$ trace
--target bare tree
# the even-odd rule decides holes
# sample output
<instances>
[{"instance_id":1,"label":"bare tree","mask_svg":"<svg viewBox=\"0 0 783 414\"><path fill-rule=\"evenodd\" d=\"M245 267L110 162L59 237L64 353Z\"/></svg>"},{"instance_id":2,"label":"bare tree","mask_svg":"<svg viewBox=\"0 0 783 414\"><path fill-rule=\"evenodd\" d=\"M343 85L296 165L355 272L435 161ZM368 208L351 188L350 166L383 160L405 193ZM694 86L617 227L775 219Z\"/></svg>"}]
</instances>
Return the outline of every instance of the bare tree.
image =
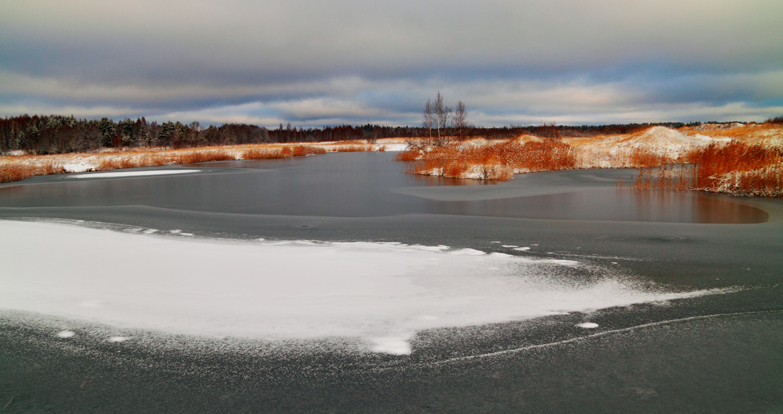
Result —
<instances>
[{"instance_id":1,"label":"bare tree","mask_svg":"<svg viewBox=\"0 0 783 414\"><path fill-rule=\"evenodd\" d=\"M430 140L432 137L432 129L435 124L435 116L433 113L433 107L432 102L428 99L425 105L424 113L423 126L424 128L428 129Z\"/></svg>"},{"instance_id":2,"label":"bare tree","mask_svg":"<svg viewBox=\"0 0 783 414\"><path fill-rule=\"evenodd\" d=\"M465 104L461 101L459 101L452 119L453 123L454 132L458 139L463 139L465 135L465 131L468 126L466 108Z\"/></svg>"},{"instance_id":3,"label":"bare tree","mask_svg":"<svg viewBox=\"0 0 783 414\"><path fill-rule=\"evenodd\" d=\"M437 140L435 144L440 146L447 143L447 129L450 122L452 109L444 104L442 95L438 92L435 102L432 105L435 116L437 125Z\"/></svg>"}]
</instances>

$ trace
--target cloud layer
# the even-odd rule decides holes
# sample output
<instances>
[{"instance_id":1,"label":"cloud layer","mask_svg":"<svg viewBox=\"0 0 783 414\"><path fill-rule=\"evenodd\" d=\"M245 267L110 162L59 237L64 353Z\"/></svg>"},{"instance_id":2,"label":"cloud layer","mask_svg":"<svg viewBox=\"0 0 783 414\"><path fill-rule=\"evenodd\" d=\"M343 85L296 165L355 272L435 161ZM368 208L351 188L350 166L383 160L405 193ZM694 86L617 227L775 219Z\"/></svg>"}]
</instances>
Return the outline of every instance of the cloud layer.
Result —
<instances>
[{"instance_id":1,"label":"cloud layer","mask_svg":"<svg viewBox=\"0 0 783 414\"><path fill-rule=\"evenodd\" d=\"M783 2L761 0L679 1L598 0L505 1L427 0L414 1L344 0L322 2L309 0L139 1L127 4L88 0L65 2L41 0L6 4L0 22L0 115L31 113L69 113L85 117L134 117L209 122L249 122L272 126L282 122L305 126L346 123L419 124L423 102L440 90L452 106L459 99L467 103L471 121L479 125L533 124L542 122L585 123L716 120L760 120L783 113L783 33L779 27Z\"/></svg>"}]
</instances>

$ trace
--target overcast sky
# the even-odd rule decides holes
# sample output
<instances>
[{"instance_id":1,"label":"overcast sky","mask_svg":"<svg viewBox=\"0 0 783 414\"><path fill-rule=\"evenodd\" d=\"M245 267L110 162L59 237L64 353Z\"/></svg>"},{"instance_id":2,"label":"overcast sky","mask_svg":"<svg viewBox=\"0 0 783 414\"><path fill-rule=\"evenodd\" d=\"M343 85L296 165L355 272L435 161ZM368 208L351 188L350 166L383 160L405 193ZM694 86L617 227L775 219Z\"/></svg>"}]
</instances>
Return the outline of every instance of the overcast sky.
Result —
<instances>
[{"instance_id":1,"label":"overcast sky","mask_svg":"<svg viewBox=\"0 0 783 414\"><path fill-rule=\"evenodd\" d=\"M140 0L125 2L90 0L13 0L4 2L0 16L0 116L56 113L88 118L145 116L150 120L212 123L245 122L273 127L290 122L294 126L377 123L395 125L420 125L424 102L440 91L452 108L460 99L467 105L469 121L482 126L554 122L562 124L729 120L760 121L783 113L783 0L519 0L515 1L421 0Z\"/></svg>"}]
</instances>

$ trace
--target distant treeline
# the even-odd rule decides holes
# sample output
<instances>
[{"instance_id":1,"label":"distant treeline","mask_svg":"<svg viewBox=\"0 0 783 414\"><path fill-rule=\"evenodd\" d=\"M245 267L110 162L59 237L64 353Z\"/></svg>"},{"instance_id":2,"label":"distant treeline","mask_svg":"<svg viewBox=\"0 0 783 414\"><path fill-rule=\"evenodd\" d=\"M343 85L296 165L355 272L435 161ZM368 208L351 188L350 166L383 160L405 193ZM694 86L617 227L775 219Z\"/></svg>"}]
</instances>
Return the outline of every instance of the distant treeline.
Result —
<instances>
[{"instance_id":1,"label":"distant treeline","mask_svg":"<svg viewBox=\"0 0 783 414\"><path fill-rule=\"evenodd\" d=\"M24 116L0 119L0 151L23 150L30 153L41 154L93 151L102 148L139 147L187 147L268 142L270 139L266 129L254 125L236 124L226 124L219 127L212 126L202 127L199 123L183 124L179 122L147 122L145 118L131 119L116 122L107 118L96 120L77 119L72 116L51 115L47 116Z\"/></svg>"},{"instance_id":2,"label":"distant treeline","mask_svg":"<svg viewBox=\"0 0 783 414\"><path fill-rule=\"evenodd\" d=\"M367 124L362 126L341 125L307 129L281 125L276 129L268 129L254 125L229 123L219 126L203 126L196 122L185 124L178 122L147 122L145 118L127 119L116 122L110 119L90 120L58 115L37 116L24 116L0 118L0 152L19 150L35 154L43 154L91 151L106 148L135 147L171 147L176 148L215 145L226 145L260 143L314 142L346 140L368 140L397 137L410 138L428 136L429 130L422 127L394 127ZM659 124L635 124L592 126L567 126L545 125L538 126L478 127L463 128L460 138L479 137L490 139L510 138L525 134L554 138L565 136L589 136L601 134L616 134L633 132L655 125L661 125L676 128L686 125L681 123L663 123Z\"/></svg>"}]
</instances>

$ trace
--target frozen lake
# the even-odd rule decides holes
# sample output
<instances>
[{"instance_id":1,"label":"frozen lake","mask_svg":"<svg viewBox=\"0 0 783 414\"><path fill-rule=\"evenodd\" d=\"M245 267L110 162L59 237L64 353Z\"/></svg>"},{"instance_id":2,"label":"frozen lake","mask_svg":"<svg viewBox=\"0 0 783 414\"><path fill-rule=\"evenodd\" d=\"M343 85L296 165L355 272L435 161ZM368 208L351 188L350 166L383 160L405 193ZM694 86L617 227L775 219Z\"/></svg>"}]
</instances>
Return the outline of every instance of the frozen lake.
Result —
<instances>
[{"instance_id":1,"label":"frozen lake","mask_svg":"<svg viewBox=\"0 0 783 414\"><path fill-rule=\"evenodd\" d=\"M586 170L524 175L497 185L410 175L386 153L346 153L287 160L228 162L128 171L120 175L85 174L44 177L0 186L0 219L0 252L0 322L8 380L40 399L67 390L56 387L38 394L46 375L20 375L26 361L74 359L95 376L114 375L121 364L131 371L82 404L101 400L108 411L118 396L160 395L144 404L151 411L182 411L181 398L202 401L189 390L203 388L213 401L231 393L214 382L234 383L239 394L229 404L206 407L300 412L340 406L342 411L406 411L410 400L462 411L475 404L471 397L491 399L512 412L521 407L512 390L535 390L536 398L525 397L535 410L622 411L624 401L638 401L638 411L691 411L681 402L696 398L704 408L717 405L729 411L779 406L781 323L783 256L783 204L778 200L748 200L708 194L616 190L617 178L629 182L632 170ZM195 375L188 387L151 392L144 384L179 375L174 367L157 374L126 366L168 366L176 362ZM47 375L61 378L80 375L50 365ZM464 378L494 378L480 386ZM83 359L70 351L75 348L89 350ZM294 394L301 396L298 404L284 403ZM78 401L60 408L82 407Z\"/></svg>"},{"instance_id":2,"label":"frozen lake","mask_svg":"<svg viewBox=\"0 0 783 414\"><path fill-rule=\"evenodd\" d=\"M670 192L630 191L627 183L624 191L615 190L618 177L629 183L636 170L586 170L520 175L511 181L493 185L477 181L427 177L405 174L406 164L392 161L394 153L336 153L301 159L219 162L164 169L139 169L129 172L73 174L55 177L41 177L29 181L35 185L0 187L0 207L101 207L139 205L166 209L231 214L339 217L375 217L413 214L464 215L490 217L587 220L718 223L756 223L766 221L768 215L763 211L726 197L692 192Z\"/></svg>"}]
</instances>

